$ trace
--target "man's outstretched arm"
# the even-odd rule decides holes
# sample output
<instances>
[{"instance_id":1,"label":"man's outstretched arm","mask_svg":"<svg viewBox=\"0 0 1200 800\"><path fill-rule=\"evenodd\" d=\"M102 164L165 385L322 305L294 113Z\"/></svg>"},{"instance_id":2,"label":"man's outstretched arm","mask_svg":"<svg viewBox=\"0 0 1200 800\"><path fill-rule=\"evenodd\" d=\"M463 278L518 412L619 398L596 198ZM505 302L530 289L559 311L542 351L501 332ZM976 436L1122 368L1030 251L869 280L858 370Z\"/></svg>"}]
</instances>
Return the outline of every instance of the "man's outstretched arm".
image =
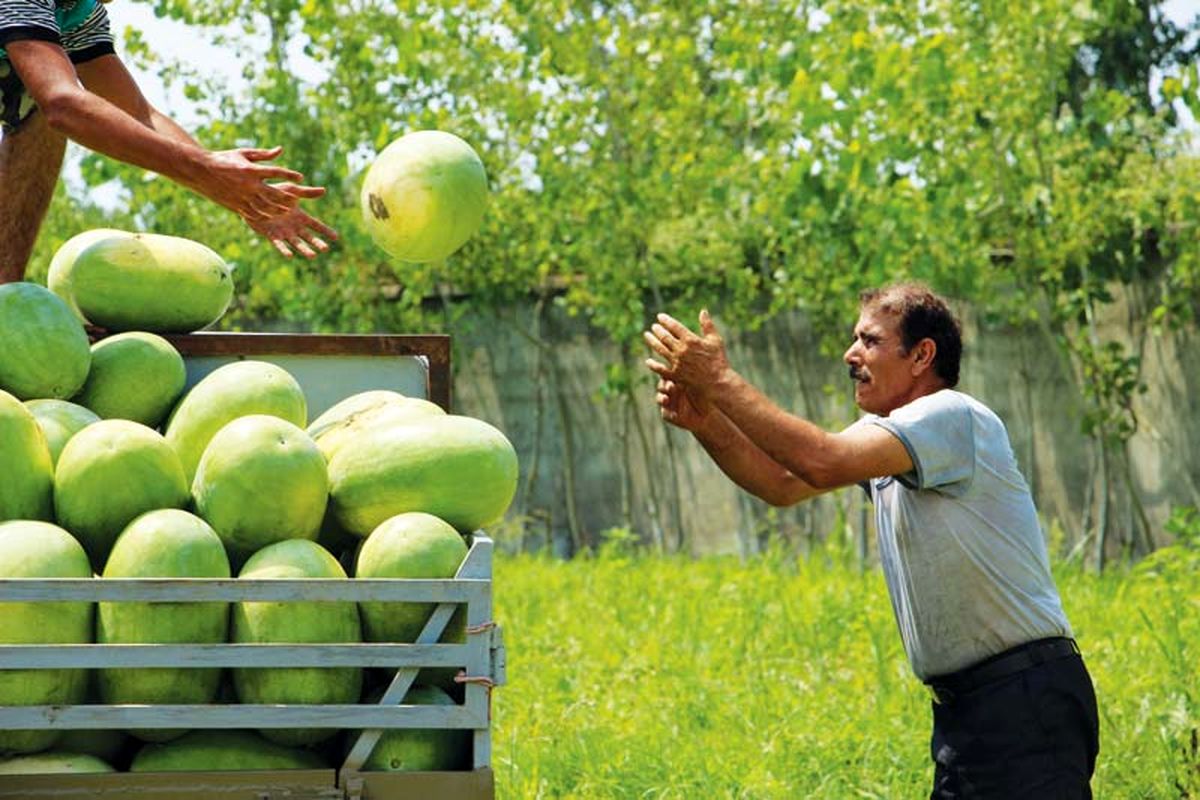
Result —
<instances>
[{"instance_id":1,"label":"man's outstretched arm","mask_svg":"<svg viewBox=\"0 0 1200 800\"><path fill-rule=\"evenodd\" d=\"M740 431L721 411L698 399L694 399L679 385L667 379L659 379L656 400L665 421L689 431L704 448L723 473L744 490L775 506L789 506L816 495L823 491L806 483L769 456Z\"/></svg>"},{"instance_id":2,"label":"man's outstretched arm","mask_svg":"<svg viewBox=\"0 0 1200 800\"><path fill-rule=\"evenodd\" d=\"M336 233L298 208L299 199L320 196L324 189L295 184L304 177L292 169L261 163L279 155L279 149L245 148L216 152L206 150L172 122L150 109L130 76L115 56L104 56L77 70L59 44L36 40L11 41L7 46L8 58L50 126L85 147L124 162L157 172L238 214L256 231L268 237L280 253L290 257L292 247L307 256L328 248L321 237L336 238ZM266 180L285 181L273 186ZM82 77L90 86L79 85ZM144 118L133 115L144 110Z\"/></svg>"},{"instance_id":3,"label":"man's outstretched arm","mask_svg":"<svg viewBox=\"0 0 1200 800\"><path fill-rule=\"evenodd\" d=\"M74 68L84 88L108 101L145 126L173 140L202 147L194 137L171 119L154 108L146 98L122 61L115 55L104 55L79 64L74 64Z\"/></svg>"},{"instance_id":4,"label":"man's outstretched arm","mask_svg":"<svg viewBox=\"0 0 1200 800\"><path fill-rule=\"evenodd\" d=\"M701 312L701 336L667 315L659 314L657 323L644 336L649 347L664 360L647 359L647 366L664 380L680 385L701 404L708 404L728 418L728 422L769 458L816 491L834 489L877 477L907 473L913 469L912 458L901 441L887 430L874 425L853 426L840 433L830 433L807 420L783 410L732 369L725 356L724 345L707 312Z\"/></svg>"}]
</instances>

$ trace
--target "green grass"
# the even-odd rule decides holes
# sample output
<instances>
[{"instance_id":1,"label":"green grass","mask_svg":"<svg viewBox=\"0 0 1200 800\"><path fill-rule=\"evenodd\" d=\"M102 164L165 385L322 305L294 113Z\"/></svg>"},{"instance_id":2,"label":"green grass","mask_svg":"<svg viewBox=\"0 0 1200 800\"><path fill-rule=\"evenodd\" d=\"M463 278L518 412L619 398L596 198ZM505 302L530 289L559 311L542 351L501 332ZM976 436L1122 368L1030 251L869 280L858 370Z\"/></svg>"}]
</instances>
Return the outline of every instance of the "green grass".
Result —
<instances>
[{"instance_id":1,"label":"green grass","mask_svg":"<svg viewBox=\"0 0 1200 800\"><path fill-rule=\"evenodd\" d=\"M904 658L880 572L862 572L840 557L819 555L802 560L774 555L756 560L610 557L563 562L528 556L499 556L496 564L497 618L505 628L508 684L495 692L494 753L498 798L927 798L931 773L928 754L929 700ZM1064 566L1056 577L1097 688L1102 716L1102 751L1092 788L1100 799L1200 797L1200 757L1193 742L1200 723L1200 569L1194 558L1164 553L1133 571L1096 577Z\"/></svg>"}]
</instances>

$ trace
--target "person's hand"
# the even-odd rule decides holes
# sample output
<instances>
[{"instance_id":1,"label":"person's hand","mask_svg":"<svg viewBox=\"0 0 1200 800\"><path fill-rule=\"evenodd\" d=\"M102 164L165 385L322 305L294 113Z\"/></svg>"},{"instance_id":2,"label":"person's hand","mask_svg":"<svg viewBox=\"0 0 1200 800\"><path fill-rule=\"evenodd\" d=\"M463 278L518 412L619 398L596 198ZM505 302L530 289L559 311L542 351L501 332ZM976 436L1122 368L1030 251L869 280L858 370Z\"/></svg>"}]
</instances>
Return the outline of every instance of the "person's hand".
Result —
<instances>
[{"instance_id":1,"label":"person's hand","mask_svg":"<svg viewBox=\"0 0 1200 800\"><path fill-rule=\"evenodd\" d=\"M309 259L329 249L322 237L337 239L337 232L299 208L299 200L320 197L326 192L323 188L301 185L302 174L289 168L261 163L276 158L282 151L281 147L268 148L243 148L209 153L199 177L194 181L194 187L203 195L238 214L253 230L267 238L282 256L291 257L293 248ZM266 183L273 179L282 179L280 183Z\"/></svg>"},{"instance_id":2,"label":"person's hand","mask_svg":"<svg viewBox=\"0 0 1200 800\"><path fill-rule=\"evenodd\" d=\"M709 401L687 390L679 384L665 378L660 378L657 385L656 399L663 420L685 430L694 432L703 427L712 412L712 406Z\"/></svg>"},{"instance_id":3,"label":"person's hand","mask_svg":"<svg viewBox=\"0 0 1200 800\"><path fill-rule=\"evenodd\" d=\"M268 239L280 254L288 258L292 257L294 249L305 257L311 259L328 250L329 246L325 239L335 240L339 237L334 229L299 208L299 200L323 196L325 190L320 187L310 187L293 184L277 184L279 188L293 198L292 206L289 211L263 220L246 220L247 224L256 232Z\"/></svg>"},{"instance_id":4,"label":"person's hand","mask_svg":"<svg viewBox=\"0 0 1200 800\"><path fill-rule=\"evenodd\" d=\"M266 181L276 179L291 182L303 180L301 173L285 167L260 163L276 158L282 151L282 147L269 148L240 148L232 150L207 152L203 159L199 173L191 182L200 193L249 221L257 221L285 213L292 207L294 200L278 185L270 185Z\"/></svg>"},{"instance_id":5,"label":"person's hand","mask_svg":"<svg viewBox=\"0 0 1200 800\"><path fill-rule=\"evenodd\" d=\"M650 349L667 363L651 358L646 360L646 366L662 378L684 385L692 398L704 400L711 388L723 378L730 369L722 340L711 317L705 309L699 315L701 334L697 335L675 319L664 313L657 314L657 321L643 336Z\"/></svg>"}]
</instances>

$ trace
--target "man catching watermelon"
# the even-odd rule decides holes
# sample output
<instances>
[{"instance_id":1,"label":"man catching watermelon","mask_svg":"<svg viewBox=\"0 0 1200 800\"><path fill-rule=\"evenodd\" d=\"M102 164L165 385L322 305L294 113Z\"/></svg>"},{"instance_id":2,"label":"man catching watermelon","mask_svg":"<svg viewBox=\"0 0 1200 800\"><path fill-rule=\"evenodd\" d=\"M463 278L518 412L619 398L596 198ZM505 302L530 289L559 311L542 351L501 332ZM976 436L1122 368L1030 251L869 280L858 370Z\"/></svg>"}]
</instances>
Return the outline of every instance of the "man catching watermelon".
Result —
<instances>
[{"instance_id":1,"label":"man catching watermelon","mask_svg":"<svg viewBox=\"0 0 1200 800\"><path fill-rule=\"evenodd\" d=\"M1050 573L1047 550L1028 486L1020 473L1003 423L987 406L956 390L962 344L959 324L943 300L918 284L899 284L863 293L851 344L844 355L863 416L840 433L831 433L778 407L729 366L721 337L707 312L701 312L699 335L663 313L644 338L660 360L649 358L646 365L659 376L657 402L664 420L691 432L722 470L739 486L773 505L786 506L835 488L859 485L874 503L879 553L903 644L914 671L933 693L933 798L1088 798L1098 747L1098 718L1094 691Z\"/></svg>"},{"instance_id":2,"label":"man catching watermelon","mask_svg":"<svg viewBox=\"0 0 1200 800\"><path fill-rule=\"evenodd\" d=\"M0 4L0 240L0 283L21 280L59 175L67 139L115 159L159 173L239 215L255 231L269 240L280 254L290 258L295 251L310 259L327 249L336 232L300 208L300 200L323 196L324 188L301 185L304 176L294 170L266 163L279 156L281 148L241 148L225 151L208 151L173 121L151 106L116 53L105 8L95 0L3 0Z\"/></svg>"}]
</instances>

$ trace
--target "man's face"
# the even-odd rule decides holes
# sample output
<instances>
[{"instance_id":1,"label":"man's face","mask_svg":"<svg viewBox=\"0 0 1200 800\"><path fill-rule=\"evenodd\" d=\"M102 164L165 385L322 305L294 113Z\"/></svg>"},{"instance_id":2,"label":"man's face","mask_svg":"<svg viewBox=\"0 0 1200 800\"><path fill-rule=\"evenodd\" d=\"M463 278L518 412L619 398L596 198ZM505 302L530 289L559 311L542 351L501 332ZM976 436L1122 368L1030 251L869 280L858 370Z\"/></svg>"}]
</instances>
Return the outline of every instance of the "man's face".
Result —
<instances>
[{"instance_id":1,"label":"man's face","mask_svg":"<svg viewBox=\"0 0 1200 800\"><path fill-rule=\"evenodd\" d=\"M913 368L917 348L908 354L904 351L898 316L869 306L861 310L853 335L853 341L842 358L850 366L850 377L855 383L855 402L863 411L883 416L912 400L917 383Z\"/></svg>"}]
</instances>

